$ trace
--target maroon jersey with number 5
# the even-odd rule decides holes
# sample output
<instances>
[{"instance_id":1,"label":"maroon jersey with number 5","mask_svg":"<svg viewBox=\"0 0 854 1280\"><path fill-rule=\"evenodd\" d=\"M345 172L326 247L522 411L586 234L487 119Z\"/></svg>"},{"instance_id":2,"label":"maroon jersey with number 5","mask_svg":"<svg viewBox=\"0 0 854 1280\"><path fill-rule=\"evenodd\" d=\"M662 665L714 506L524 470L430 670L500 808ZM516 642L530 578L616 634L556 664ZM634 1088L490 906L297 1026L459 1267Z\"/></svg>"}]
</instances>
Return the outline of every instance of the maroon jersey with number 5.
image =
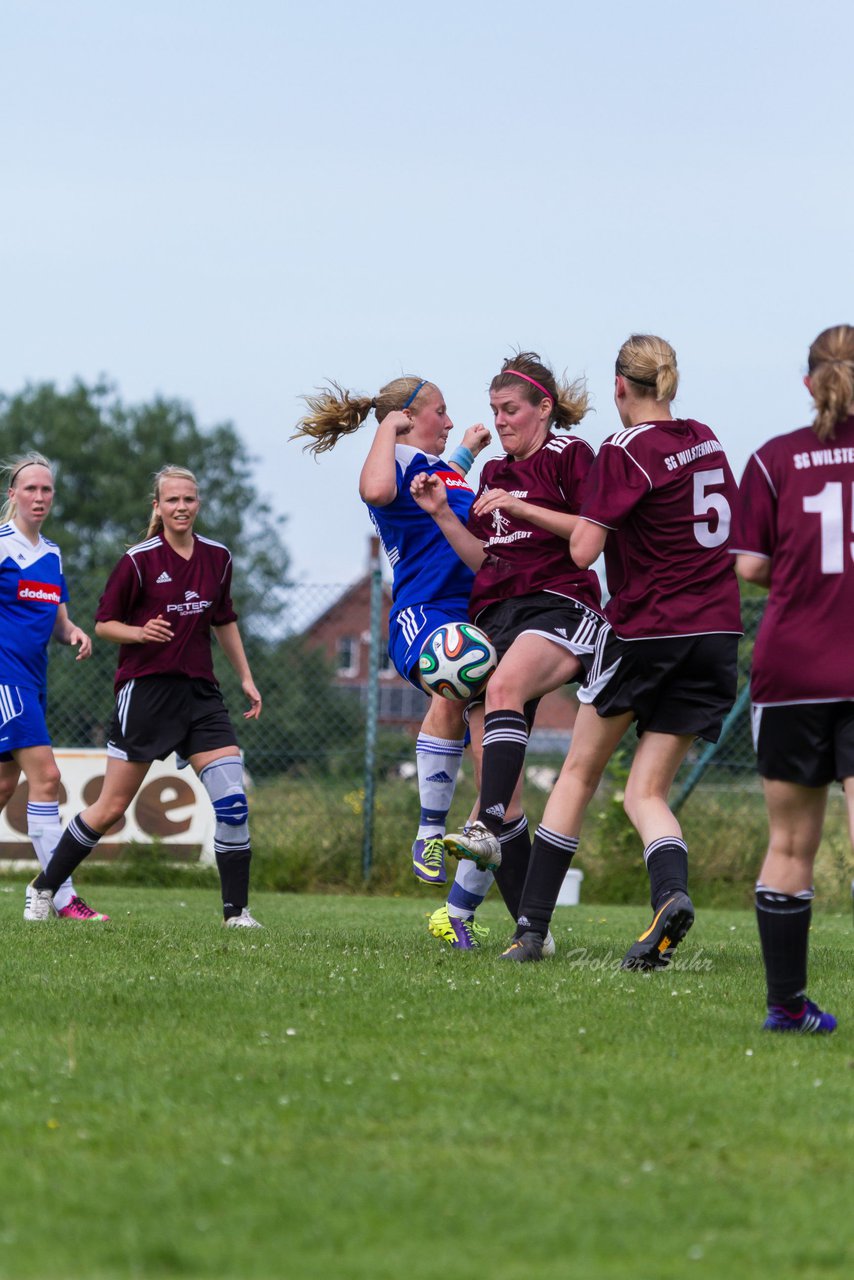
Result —
<instances>
[{"instance_id":1,"label":"maroon jersey with number 5","mask_svg":"<svg viewBox=\"0 0 854 1280\"><path fill-rule=\"evenodd\" d=\"M759 706L854 699L854 660L851 637L854 626L854 416L837 425L834 438L822 443L809 426L771 439L750 457L741 482L741 505L731 550L771 559L771 582L768 602L756 641L751 676L751 700Z\"/></svg>"},{"instance_id":2,"label":"maroon jersey with number 5","mask_svg":"<svg viewBox=\"0 0 854 1280\"><path fill-rule=\"evenodd\" d=\"M498 509L483 516L469 515L468 529L485 544L486 558L476 575L469 606L469 616L474 622L483 609L496 602L547 591L565 596L601 613L601 594L596 573L577 567L571 559L568 540ZM574 435L549 434L543 446L527 459L517 459L510 455L487 462L482 471L478 496L489 489L501 488L535 507L578 514L583 488L595 455L588 442Z\"/></svg>"},{"instance_id":3,"label":"maroon jersey with number 5","mask_svg":"<svg viewBox=\"0 0 854 1280\"><path fill-rule=\"evenodd\" d=\"M611 594L605 613L616 635L627 640L741 631L738 585L727 545L738 489L721 445L709 427L691 419L643 423L616 433L603 443L592 468L580 516L613 531L606 540L605 553L608 587Z\"/></svg>"},{"instance_id":4,"label":"maroon jersey with number 5","mask_svg":"<svg viewBox=\"0 0 854 1280\"><path fill-rule=\"evenodd\" d=\"M184 559L159 535L131 548L117 564L108 581L96 612L96 622L117 621L138 627L159 614L173 626L173 639L165 643L121 645L115 680L116 692L131 679L149 675L178 674L215 681L212 661L210 628L238 620L230 598L232 559L227 547L195 534L192 557Z\"/></svg>"}]
</instances>

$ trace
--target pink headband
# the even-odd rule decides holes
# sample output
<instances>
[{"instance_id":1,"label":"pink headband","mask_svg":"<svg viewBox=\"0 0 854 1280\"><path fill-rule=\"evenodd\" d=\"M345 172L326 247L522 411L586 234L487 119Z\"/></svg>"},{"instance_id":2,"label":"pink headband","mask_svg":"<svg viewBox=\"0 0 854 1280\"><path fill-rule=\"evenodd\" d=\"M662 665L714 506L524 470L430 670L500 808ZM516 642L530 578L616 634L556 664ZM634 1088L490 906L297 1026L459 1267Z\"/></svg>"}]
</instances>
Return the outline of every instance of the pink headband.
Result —
<instances>
[{"instance_id":1,"label":"pink headband","mask_svg":"<svg viewBox=\"0 0 854 1280\"><path fill-rule=\"evenodd\" d=\"M514 369L507 369L502 372L524 379L542 392L545 397L555 403L555 396L541 384L528 375Z\"/></svg>"}]
</instances>

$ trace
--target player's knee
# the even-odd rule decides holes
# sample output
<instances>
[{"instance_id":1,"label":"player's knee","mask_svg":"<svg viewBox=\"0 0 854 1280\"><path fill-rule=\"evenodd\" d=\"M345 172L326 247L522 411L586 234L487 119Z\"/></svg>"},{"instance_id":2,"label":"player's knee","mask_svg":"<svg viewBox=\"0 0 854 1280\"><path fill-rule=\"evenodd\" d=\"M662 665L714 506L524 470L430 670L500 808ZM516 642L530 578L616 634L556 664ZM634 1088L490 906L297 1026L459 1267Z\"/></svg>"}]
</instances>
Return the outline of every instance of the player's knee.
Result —
<instances>
[{"instance_id":1,"label":"player's knee","mask_svg":"<svg viewBox=\"0 0 854 1280\"><path fill-rule=\"evenodd\" d=\"M243 825L248 819L248 803L246 795L241 791L213 800L213 806L217 822L229 827L235 827Z\"/></svg>"},{"instance_id":2,"label":"player's knee","mask_svg":"<svg viewBox=\"0 0 854 1280\"><path fill-rule=\"evenodd\" d=\"M48 794L50 803L58 799L61 779L61 775L58 767L54 763L46 768L42 774L40 779L42 790Z\"/></svg>"},{"instance_id":3,"label":"player's knee","mask_svg":"<svg viewBox=\"0 0 854 1280\"><path fill-rule=\"evenodd\" d=\"M571 788L573 792L585 798L585 803L591 799L599 784L601 777L601 771L591 762L582 757L573 758L570 754L561 773L561 780Z\"/></svg>"},{"instance_id":4,"label":"player's knee","mask_svg":"<svg viewBox=\"0 0 854 1280\"><path fill-rule=\"evenodd\" d=\"M17 783L17 778L13 778L7 779L0 777L0 810L2 810L11 799L16 789Z\"/></svg>"},{"instance_id":5,"label":"player's knee","mask_svg":"<svg viewBox=\"0 0 854 1280\"><path fill-rule=\"evenodd\" d=\"M215 839L230 843L239 843L242 838L248 838L248 801L244 790L242 762L238 756L227 756L214 761L201 771L200 778L211 799L216 819Z\"/></svg>"},{"instance_id":6,"label":"player's knee","mask_svg":"<svg viewBox=\"0 0 854 1280\"><path fill-rule=\"evenodd\" d=\"M437 695L433 697L427 718L431 721L429 730L434 736L452 739L462 737L465 725L464 718L465 703L445 698Z\"/></svg>"},{"instance_id":7,"label":"player's knee","mask_svg":"<svg viewBox=\"0 0 854 1280\"><path fill-rule=\"evenodd\" d=\"M518 681L512 674L503 672L500 663L486 685L486 707L488 711L500 710L517 704L521 698L521 692L518 685Z\"/></svg>"}]
</instances>

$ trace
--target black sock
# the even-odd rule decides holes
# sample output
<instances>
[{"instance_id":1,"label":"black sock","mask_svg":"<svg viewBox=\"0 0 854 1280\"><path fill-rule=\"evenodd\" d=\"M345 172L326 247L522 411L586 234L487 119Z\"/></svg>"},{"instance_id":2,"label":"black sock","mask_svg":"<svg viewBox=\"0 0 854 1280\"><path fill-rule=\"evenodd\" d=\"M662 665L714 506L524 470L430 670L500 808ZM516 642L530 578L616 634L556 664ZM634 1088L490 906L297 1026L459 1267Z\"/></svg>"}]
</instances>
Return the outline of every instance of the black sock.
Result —
<instances>
[{"instance_id":1,"label":"black sock","mask_svg":"<svg viewBox=\"0 0 854 1280\"><path fill-rule=\"evenodd\" d=\"M687 893L688 879L688 860L687 847L684 841L675 837L665 837L651 843L643 852L650 880L650 897L653 910L657 910L664 900L676 891Z\"/></svg>"},{"instance_id":2,"label":"black sock","mask_svg":"<svg viewBox=\"0 0 854 1280\"><path fill-rule=\"evenodd\" d=\"M495 873L495 882L514 923L518 920L522 892L528 870L531 853L531 840L526 816L522 814L520 818L504 824L499 837L502 857L501 863Z\"/></svg>"},{"instance_id":3,"label":"black sock","mask_svg":"<svg viewBox=\"0 0 854 1280\"><path fill-rule=\"evenodd\" d=\"M803 1006L807 982L808 933L810 929L812 889L796 896L780 893L762 884L757 884L755 899L757 921L766 974L768 1005L781 1005L796 1015Z\"/></svg>"},{"instance_id":4,"label":"black sock","mask_svg":"<svg viewBox=\"0 0 854 1280\"><path fill-rule=\"evenodd\" d=\"M504 816L522 769L528 740L528 725L524 714L511 710L499 710L486 713L484 720L481 796L478 818L494 835L499 835L504 822Z\"/></svg>"},{"instance_id":5,"label":"black sock","mask_svg":"<svg viewBox=\"0 0 854 1280\"><path fill-rule=\"evenodd\" d=\"M55 893L72 874L100 840L103 833L99 833L88 826L78 814L63 832L46 869L37 876L34 882L34 887L40 890L48 889Z\"/></svg>"},{"instance_id":6,"label":"black sock","mask_svg":"<svg viewBox=\"0 0 854 1280\"><path fill-rule=\"evenodd\" d=\"M239 915L248 904L251 849L245 846L229 848L215 840L215 855L221 882L224 919Z\"/></svg>"},{"instance_id":7,"label":"black sock","mask_svg":"<svg viewBox=\"0 0 854 1280\"><path fill-rule=\"evenodd\" d=\"M544 939L547 934L559 892L578 846L578 838L551 831L540 824L535 834L528 873L523 890L516 933L517 937L525 932L532 931L540 934Z\"/></svg>"}]
</instances>

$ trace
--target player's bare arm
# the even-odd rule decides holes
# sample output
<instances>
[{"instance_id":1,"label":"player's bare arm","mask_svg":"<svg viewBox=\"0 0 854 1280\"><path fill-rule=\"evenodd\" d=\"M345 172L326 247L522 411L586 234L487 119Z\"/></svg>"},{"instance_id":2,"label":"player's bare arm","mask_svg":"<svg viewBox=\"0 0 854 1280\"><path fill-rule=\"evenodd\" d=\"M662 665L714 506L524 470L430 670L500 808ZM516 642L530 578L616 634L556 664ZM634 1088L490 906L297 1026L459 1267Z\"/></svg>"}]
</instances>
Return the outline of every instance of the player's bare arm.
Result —
<instances>
[{"instance_id":1,"label":"player's bare arm","mask_svg":"<svg viewBox=\"0 0 854 1280\"><path fill-rule=\"evenodd\" d=\"M461 443L463 448L468 449L473 457L477 457L479 453L491 443L492 437L491 432L482 424L476 424L466 430ZM449 466L462 476L468 475L468 469L457 463L452 457L449 461Z\"/></svg>"},{"instance_id":2,"label":"player's bare arm","mask_svg":"<svg viewBox=\"0 0 854 1280\"><path fill-rule=\"evenodd\" d=\"M477 517L498 509L505 510L512 518L523 520L569 541L578 521L578 516L567 512L559 512L536 506L510 494L499 488L492 488L485 491L474 503L473 510Z\"/></svg>"},{"instance_id":3,"label":"player's bare arm","mask_svg":"<svg viewBox=\"0 0 854 1280\"><path fill-rule=\"evenodd\" d=\"M411 430L412 424L411 417L402 411L391 411L377 427L371 447L360 474L359 491L361 499L370 505L380 507L389 505L397 495L397 471L395 459L395 445L399 437L405 437Z\"/></svg>"},{"instance_id":4,"label":"player's bare arm","mask_svg":"<svg viewBox=\"0 0 854 1280\"><path fill-rule=\"evenodd\" d=\"M74 624L69 618L66 604L59 605L53 632L54 637L60 644L78 647L77 660L84 660L90 657L92 652L92 642L88 634Z\"/></svg>"},{"instance_id":5,"label":"player's bare arm","mask_svg":"<svg viewBox=\"0 0 854 1280\"><path fill-rule=\"evenodd\" d=\"M758 586L768 588L771 583L771 559L761 556L742 553L736 556L736 570L739 576L745 581Z\"/></svg>"},{"instance_id":6,"label":"player's bare arm","mask_svg":"<svg viewBox=\"0 0 854 1280\"><path fill-rule=\"evenodd\" d=\"M570 541L570 552L573 562L581 568L589 568L603 551L609 530L605 527L576 516L576 526Z\"/></svg>"},{"instance_id":7,"label":"player's bare arm","mask_svg":"<svg viewBox=\"0 0 854 1280\"><path fill-rule=\"evenodd\" d=\"M231 622L211 628L212 629L226 657L240 680L242 689L250 705L250 709L242 714L244 719L258 719L262 709L262 698L253 681L237 623Z\"/></svg>"},{"instance_id":8,"label":"player's bare arm","mask_svg":"<svg viewBox=\"0 0 854 1280\"><path fill-rule=\"evenodd\" d=\"M460 558L473 572L477 572L485 558L484 545L462 523L448 505L446 484L438 476L421 473L414 478L410 488L411 495L420 508L432 516L453 549Z\"/></svg>"},{"instance_id":9,"label":"player's bare arm","mask_svg":"<svg viewBox=\"0 0 854 1280\"><path fill-rule=\"evenodd\" d=\"M120 645L156 643L161 644L170 642L174 635L172 627L160 614L140 626L127 624L114 620L96 622L95 632L98 637Z\"/></svg>"}]
</instances>

